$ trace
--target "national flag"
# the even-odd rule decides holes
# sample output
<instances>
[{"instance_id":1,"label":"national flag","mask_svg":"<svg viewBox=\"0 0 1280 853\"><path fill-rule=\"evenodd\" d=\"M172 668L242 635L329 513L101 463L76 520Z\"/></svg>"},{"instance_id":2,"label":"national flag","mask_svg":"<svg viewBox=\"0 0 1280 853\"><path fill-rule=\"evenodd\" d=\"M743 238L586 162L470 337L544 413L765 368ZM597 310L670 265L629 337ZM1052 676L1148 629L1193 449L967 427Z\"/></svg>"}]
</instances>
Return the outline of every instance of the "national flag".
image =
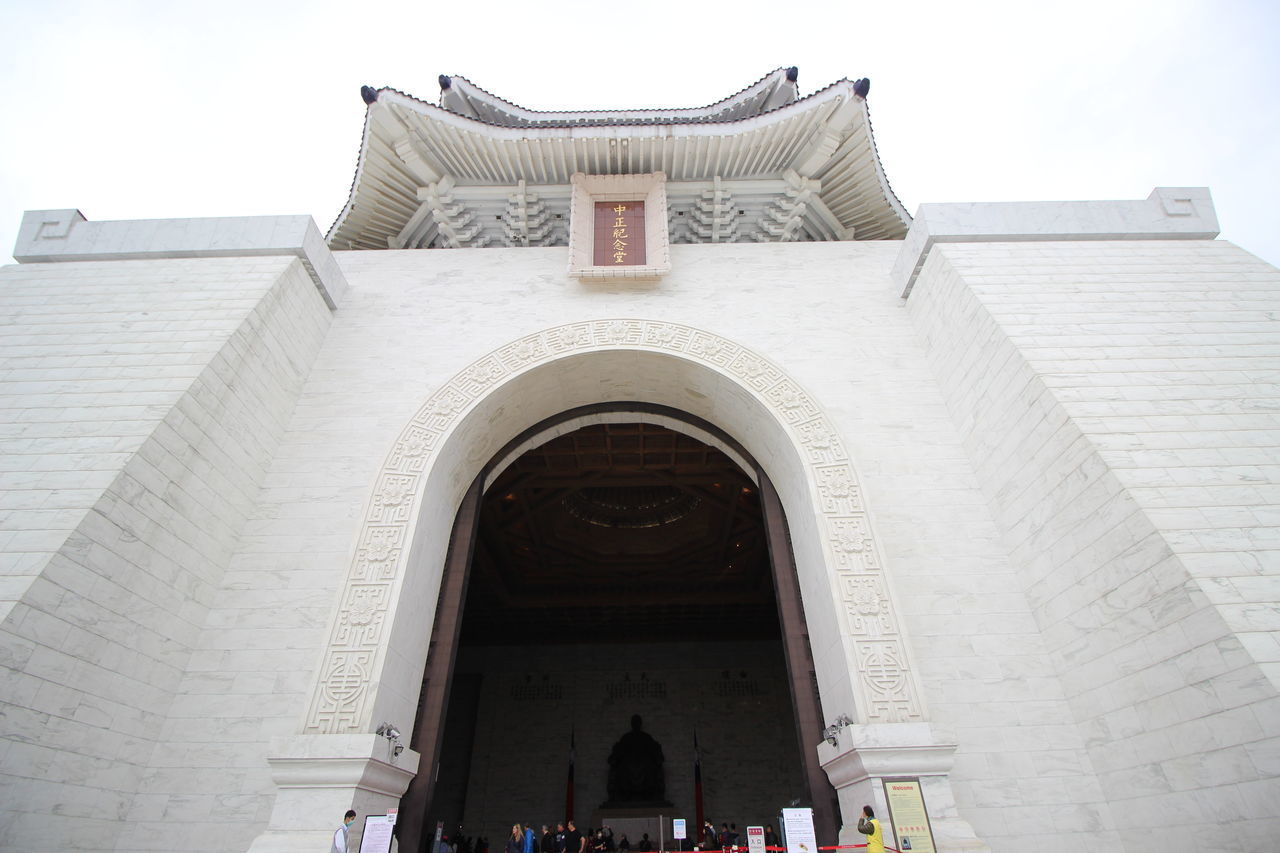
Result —
<instances>
[{"instance_id":1,"label":"national flag","mask_svg":"<svg viewBox=\"0 0 1280 853\"><path fill-rule=\"evenodd\" d=\"M576 755L575 734L574 729L571 725L571 738L568 763L566 793L565 798L565 823L574 819L574 780Z\"/></svg>"},{"instance_id":2,"label":"national flag","mask_svg":"<svg viewBox=\"0 0 1280 853\"><path fill-rule=\"evenodd\" d=\"M694 733L694 777L695 799L695 817L697 829L695 836L702 833L704 822L704 806L700 751L695 726ZM704 839L703 849L707 849L713 839Z\"/></svg>"}]
</instances>

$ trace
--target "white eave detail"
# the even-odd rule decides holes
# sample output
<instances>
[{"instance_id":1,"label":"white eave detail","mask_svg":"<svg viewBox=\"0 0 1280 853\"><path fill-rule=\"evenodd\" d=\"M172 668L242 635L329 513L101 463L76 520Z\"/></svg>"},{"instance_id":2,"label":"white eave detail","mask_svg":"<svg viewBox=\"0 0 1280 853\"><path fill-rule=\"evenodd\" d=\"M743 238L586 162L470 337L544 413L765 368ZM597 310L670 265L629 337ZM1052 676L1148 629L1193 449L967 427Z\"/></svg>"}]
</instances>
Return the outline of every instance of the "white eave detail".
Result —
<instances>
[{"instance_id":1,"label":"white eave detail","mask_svg":"<svg viewBox=\"0 0 1280 853\"><path fill-rule=\"evenodd\" d=\"M800 210L815 224L786 239L901 239L912 221L887 184L874 145L866 104L849 81L840 81L810 96L742 118L719 120L717 114L744 102L753 110L768 102L776 74L731 99L693 111L586 113L534 113L488 96L489 100L539 120L554 117L555 125L500 126L422 102L394 90L382 89L367 112L359 162L350 199L326 237L333 249L370 249L410 245L404 235L425 221L428 226L464 209L470 189L491 188L542 196L558 212L555 187L567 187L574 173L611 175L665 172L678 195L680 183L721 180L730 192L736 183L799 177L815 187L813 211ZM431 211L424 209L424 188L433 187L436 199L444 185L454 205L436 201ZM500 213L487 209L476 221L489 230ZM435 245L492 245L482 237L480 243L440 242ZM758 229L748 239L768 239L768 234ZM451 90L470 85L455 77Z\"/></svg>"}]
</instances>

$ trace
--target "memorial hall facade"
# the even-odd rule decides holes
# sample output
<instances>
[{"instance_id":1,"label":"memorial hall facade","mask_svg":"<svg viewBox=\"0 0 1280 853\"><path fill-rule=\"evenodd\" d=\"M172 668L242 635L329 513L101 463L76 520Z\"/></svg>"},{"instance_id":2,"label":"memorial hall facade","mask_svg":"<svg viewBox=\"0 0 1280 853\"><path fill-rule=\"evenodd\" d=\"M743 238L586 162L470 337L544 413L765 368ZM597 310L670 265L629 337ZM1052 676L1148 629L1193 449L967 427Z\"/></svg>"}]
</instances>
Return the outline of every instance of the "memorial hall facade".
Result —
<instances>
[{"instance_id":1,"label":"memorial hall facade","mask_svg":"<svg viewBox=\"0 0 1280 853\"><path fill-rule=\"evenodd\" d=\"M460 77L441 77L437 102L366 87L367 115L350 199L326 235L306 216L93 222L74 210L28 211L0 291L0 849L96 851L317 851L354 807L353 849L364 817L396 811L399 850L421 850L440 822L501 847L512 823L576 819L580 828L662 818L777 825L780 808L810 806L820 845L864 843L854 828L864 804L874 805L890 845L920 851L1265 851L1280 839L1280 271L1219 237L1208 189L1159 187L1143 200L924 204L911 216L894 195L873 143L866 80L840 81L802 97L795 69L780 69L722 102L696 109L540 113L506 102ZM636 713L661 749L662 797L620 802L608 757ZM917 784L928 818L921 830L885 792L895 779Z\"/></svg>"}]
</instances>

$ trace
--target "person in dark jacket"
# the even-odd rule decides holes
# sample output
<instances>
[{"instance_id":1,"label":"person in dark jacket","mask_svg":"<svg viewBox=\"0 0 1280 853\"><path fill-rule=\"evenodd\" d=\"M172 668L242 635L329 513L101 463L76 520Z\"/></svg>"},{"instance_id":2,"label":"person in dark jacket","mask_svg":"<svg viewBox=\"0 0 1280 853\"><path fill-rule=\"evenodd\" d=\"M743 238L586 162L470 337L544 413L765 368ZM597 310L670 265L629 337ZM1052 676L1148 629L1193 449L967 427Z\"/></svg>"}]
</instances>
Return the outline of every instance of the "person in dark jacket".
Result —
<instances>
[{"instance_id":1,"label":"person in dark jacket","mask_svg":"<svg viewBox=\"0 0 1280 853\"><path fill-rule=\"evenodd\" d=\"M863 807L863 816L859 818L857 826L858 832L868 836L867 853L885 853L885 848L882 829L879 821L875 818L873 809L869 804Z\"/></svg>"}]
</instances>

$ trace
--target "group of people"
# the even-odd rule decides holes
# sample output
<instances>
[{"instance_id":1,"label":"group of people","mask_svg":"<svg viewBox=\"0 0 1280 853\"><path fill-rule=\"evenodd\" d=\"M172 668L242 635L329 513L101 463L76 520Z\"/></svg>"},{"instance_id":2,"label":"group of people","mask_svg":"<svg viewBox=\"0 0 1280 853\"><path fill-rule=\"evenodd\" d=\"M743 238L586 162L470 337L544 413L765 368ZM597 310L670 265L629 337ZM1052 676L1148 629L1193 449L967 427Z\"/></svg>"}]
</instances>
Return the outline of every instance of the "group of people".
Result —
<instances>
[{"instance_id":1,"label":"group of people","mask_svg":"<svg viewBox=\"0 0 1280 853\"><path fill-rule=\"evenodd\" d=\"M453 836L442 834L441 840L435 853L489 853L489 842L484 836L477 836L474 840L470 837L463 834L461 825Z\"/></svg>"},{"instance_id":2,"label":"group of people","mask_svg":"<svg viewBox=\"0 0 1280 853\"><path fill-rule=\"evenodd\" d=\"M541 826L541 833L536 832L531 825L514 824L508 837L504 853L626 853L630 851L645 853L652 850L653 846L647 833L633 846L625 834L616 840L612 828L605 826L594 830L589 827L585 833L578 830L573 820L557 824L554 832L545 824Z\"/></svg>"},{"instance_id":3,"label":"group of people","mask_svg":"<svg viewBox=\"0 0 1280 853\"><path fill-rule=\"evenodd\" d=\"M595 830L589 828L585 834L577 829L574 820L558 823L553 833L545 823L538 834L531 825L514 824L503 853L632 853L650 853L654 845L646 832L634 847L624 833L615 843L613 830L608 825ZM739 835L734 823L722 823L719 832L709 819L702 825L700 850L731 849L738 846ZM867 853L885 853L882 829L871 806L866 805L856 827L860 833L868 836ZM334 834L331 853L348 853L348 831L356 816L355 810L347 810L343 824ZM453 839L443 835L437 853L473 853L471 839L459 834ZM765 827L764 838L766 849L781 847L781 842L771 823ZM482 837L476 839L474 853L488 853L489 842Z\"/></svg>"},{"instance_id":4,"label":"group of people","mask_svg":"<svg viewBox=\"0 0 1280 853\"><path fill-rule=\"evenodd\" d=\"M722 823L718 831L709 818L703 824L701 831L701 842L698 849L705 851L710 850L726 850L745 845L741 843L740 836L735 823ZM766 848L780 847L781 843L773 825L769 824L765 827L764 838Z\"/></svg>"},{"instance_id":5,"label":"group of people","mask_svg":"<svg viewBox=\"0 0 1280 853\"><path fill-rule=\"evenodd\" d=\"M707 820L703 823L701 849L705 851L715 849L728 850L739 846L739 836L735 824L722 824L718 832L711 821ZM867 836L867 853L885 853L883 831L880 822L875 818L872 806L865 805L857 825L858 832ZM782 844L772 824L765 826L764 839L766 850L781 848Z\"/></svg>"}]
</instances>

